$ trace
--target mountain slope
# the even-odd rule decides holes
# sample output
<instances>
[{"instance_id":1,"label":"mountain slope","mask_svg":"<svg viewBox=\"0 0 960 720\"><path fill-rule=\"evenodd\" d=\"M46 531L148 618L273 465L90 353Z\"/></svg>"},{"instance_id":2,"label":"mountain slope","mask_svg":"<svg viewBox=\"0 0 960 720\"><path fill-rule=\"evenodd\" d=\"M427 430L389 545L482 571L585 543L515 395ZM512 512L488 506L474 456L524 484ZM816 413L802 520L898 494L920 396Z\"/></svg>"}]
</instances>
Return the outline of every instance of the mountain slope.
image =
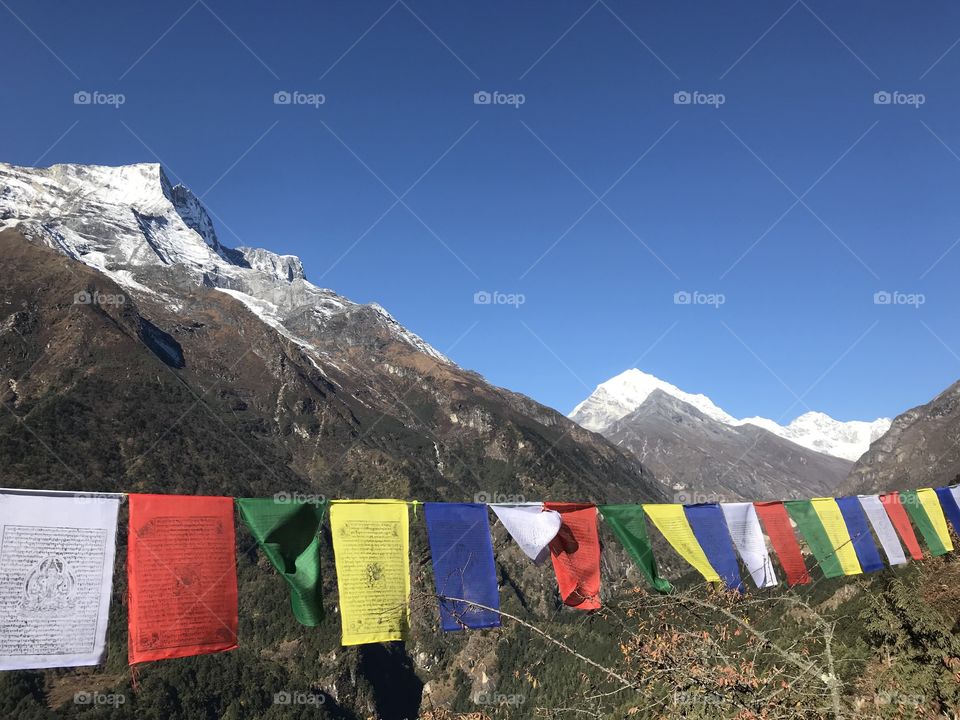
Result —
<instances>
[{"instance_id":1,"label":"mountain slope","mask_svg":"<svg viewBox=\"0 0 960 720\"><path fill-rule=\"evenodd\" d=\"M755 417L738 420L720 408L704 395L688 393L665 381L634 368L629 369L597 386L594 392L572 410L569 417L588 429L602 433L613 423L640 407L654 391L660 390L694 407L711 419L731 426L754 425L814 451L849 460L856 460L890 425L890 419L881 418L871 422L858 421L840 422L822 413L807 412L785 426L767 418Z\"/></svg>"},{"instance_id":2,"label":"mountain slope","mask_svg":"<svg viewBox=\"0 0 960 720\"><path fill-rule=\"evenodd\" d=\"M870 447L854 466L845 482L840 487L840 491L848 494L910 489L955 483L960 475L960 382L956 382L929 402L909 410L895 418L888 432Z\"/></svg>"},{"instance_id":3,"label":"mountain slope","mask_svg":"<svg viewBox=\"0 0 960 720\"><path fill-rule=\"evenodd\" d=\"M754 425L732 426L712 419L694 407L659 389L653 391L637 409L605 428L604 434L619 446L629 450L663 482L675 487L678 501L691 502L773 499L818 496L831 491L850 469L851 462L818 453L785 440Z\"/></svg>"},{"instance_id":4,"label":"mountain slope","mask_svg":"<svg viewBox=\"0 0 960 720\"><path fill-rule=\"evenodd\" d=\"M201 205L183 188L170 187L157 165L116 168L60 166L45 171L2 166L0 195L0 465L0 485L29 488L269 496L276 494L470 501L478 497L636 502L664 500L667 493L651 474L608 441L524 396L490 385L475 373L460 368L375 305L359 305L307 282L300 260L259 250L227 248L218 241ZM478 693L491 678L514 670L496 665L497 634L474 634L442 639L435 630L429 561L414 553L414 590L423 608L414 613L414 639L406 645L340 649L333 572L324 572L329 617L320 628L306 632L289 618L285 588L242 530L238 536L243 647L237 653L152 664L143 670L142 687L162 707L170 707L169 687L196 703L227 688L244 687L244 707L262 707L252 717L271 712L270 702L248 691L322 688L327 703L310 717L415 717L426 681L438 703L463 688ZM493 528L504 607L545 613L558 606L551 570L524 562L502 528ZM126 682L123 562L117 564L108 672L86 675L84 690ZM40 687L80 681L72 674L46 673ZM422 526L414 523L414 548L423 549ZM239 705L216 717L248 717ZM325 538L325 569L334 567ZM489 663L472 662L478 651Z\"/></svg>"}]
</instances>

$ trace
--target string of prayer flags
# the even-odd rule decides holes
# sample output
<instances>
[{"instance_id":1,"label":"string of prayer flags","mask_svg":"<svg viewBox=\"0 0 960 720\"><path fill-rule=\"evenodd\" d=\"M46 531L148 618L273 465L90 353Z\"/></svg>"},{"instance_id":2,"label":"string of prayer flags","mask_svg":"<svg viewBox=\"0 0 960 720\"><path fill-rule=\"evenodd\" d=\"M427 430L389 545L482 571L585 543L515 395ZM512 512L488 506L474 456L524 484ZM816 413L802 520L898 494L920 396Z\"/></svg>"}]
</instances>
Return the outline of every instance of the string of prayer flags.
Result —
<instances>
[{"instance_id":1,"label":"string of prayer flags","mask_svg":"<svg viewBox=\"0 0 960 720\"><path fill-rule=\"evenodd\" d=\"M755 507L751 502L720 503L720 505L731 539L740 557L758 588L774 587L778 582L766 546Z\"/></svg>"},{"instance_id":2,"label":"string of prayer flags","mask_svg":"<svg viewBox=\"0 0 960 720\"><path fill-rule=\"evenodd\" d=\"M550 553L549 544L558 534L562 521L559 513L544 508L544 503L522 503L520 504L491 504L490 507L523 552L537 564L544 562Z\"/></svg>"},{"instance_id":3,"label":"string of prayer flags","mask_svg":"<svg viewBox=\"0 0 960 720\"><path fill-rule=\"evenodd\" d=\"M655 559L648 537L643 506L634 504L610 504L599 506L598 510L647 580L657 592L668 593L673 589L669 581L659 576Z\"/></svg>"},{"instance_id":4,"label":"string of prayer flags","mask_svg":"<svg viewBox=\"0 0 960 720\"><path fill-rule=\"evenodd\" d=\"M810 576L793 529L790 518L782 502L778 501L755 502L754 506L764 525L780 563L787 577L788 585L792 587L799 584L809 584Z\"/></svg>"},{"instance_id":5,"label":"string of prayer flags","mask_svg":"<svg viewBox=\"0 0 960 720\"><path fill-rule=\"evenodd\" d=\"M835 499L831 498L815 498L810 501L824 529L839 564L844 575L862 574L862 570L850 535Z\"/></svg>"},{"instance_id":6,"label":"string of prayer flags","mask_svg":"<svg viewBox=\"0 0 960 720\"><path fill-rule=\"evenodd\" d=\"M807 543L825 576L831 578L844 575L843 569L820 519L810 500L791 500L784 503L787 510L792 520L796 523L798 530Z\"/></svg>"},{"instance_id":7,"label":"string of prayer flags","mask_svg":"<svg viewBox=\"0 0 960 720\"><path fill-rule=\"evenodd\" d=\"M487 507L482 504L456 503L424 503L424 513L432 559L435 588L438 595L442 630L447 631L500 627L499 602L499 591L489 525Z\"/></svg>"},{"instance_id":8,"label":"string of prayer flags","mask_svg":"<svg viewBox=\"0 0 960 720\"><path fill-rule=\"evenodd\" d=\"M306 626L317 626L324 617L322 594L319 528L329 504L325 501L306 502L266 498L236 498L236 504L242 519L263 551L290 588L292 611L298 622Z\"/></svg>"},{"instance_id":9,"label":"string of prayer flags","mask_svg":"<svg viewBox=\"0 0 960 720\"><path fill-rule=\"evenodd\" d=\"M329 513L338 584L343 645L354 645L407 639L409 632L409 604L410 588L408 507L406 502L397 500L345 501L332 501Z\"/></svg>"},{"instance_id":10,"label":"string of prayer flags","mask_svg":"<svg viewBox=\"0 0 960 720\"><path fill-rule=\"evenodd\" d=\"M728 589L739 591L743 587L735 552L722 510L716 502L683 506L687 519L700 546L703 550L710 564L723 580Z\"/></svg>"},{"instance_id":11,"label":"string of prayer flags","mask_svg":"<svg viewBox=\"0 0 960 720\"><path fill-rule=\"evenodd\" d=\"M953 546L942 509L935 493L929 487L916 490L902 492L901 497L914 523L918 527L933 555L938 556L953 550Z\"/></svg>"},{"instance_id":12,"label":"string of prayer flags","mask_svg":"<svg viewBox=\"0 0 960 720\"><path fill-rule=\"evenodd\" d=\"M129 609L129 664L237 649L238 608L233 499L225 497L131 494L129 498L128 564Z\"/></svg>"},{"instance_id":13,"label":"string of prayer flags","mask_svg":"<svg viewBox=\"0 0 960 720\"><path fill-rule=\"evenodd\" d=\"M879 552L871 534L864 511L858 499L854 497L839 497L836 501L852 541L858 560L863 571L867 573L878 571L884 567Z\"/></svg>"},{"instance_id":14,"label":"string of prayer flags","mask_svg":"<svg viewBox=\"0 0 960 720\"><path fill-rule=\"evenodd\" d=\"M880 500L898 534L914 560L922 560L923 556L920 546L897 491L880 495Z\"/></svg>"},{"instance_id":15,"label":"string of prayer flags","mask_svg":"<svg viewBox=\"0 0 960 720\"><path fill-rule=\"evenodd\" d=\"M944 513L949 519L953 527L955 532L960 533L960 506L950 488L944 487L934 489Z\"/></svg>"},{"instance_id":16,"label":"string of prayer flags","mask_svg":"<svg viewBox=\"0 0 960 720\"><path fill-rule=\"evenodd\" d=\"M711 565L695 536L681 504L643 504L643 508L646 514L678 554L700 573L707 582L720 582L720 577L715 569Z\"/></svg>"},{"instance_id":17,"label":"string of prayer flags","mask_svg":"<svg viewBox=\"0 0 960 720\"><path fill-rule=\"evenodd\" d=\"M121 496L114 494L4 490L0 491L0 670L15 670L98 665L103 662L106 654L106 633L114 567L118 510Z\"/></svg>"},{"instance_id":18,"label":"string of prayer flags","mask_svg":"<svg viewBox=\"0 0 960 720\"><path fill-rule=\"evenodd\" d=\"M559 513L562 523L559 532L550 543L549 548L561 598L564 604L582 610L600 609L600 546L597 523L597 509L595 505L576 503L544 503L545 509Z\"/></svg>"}]
</instances>

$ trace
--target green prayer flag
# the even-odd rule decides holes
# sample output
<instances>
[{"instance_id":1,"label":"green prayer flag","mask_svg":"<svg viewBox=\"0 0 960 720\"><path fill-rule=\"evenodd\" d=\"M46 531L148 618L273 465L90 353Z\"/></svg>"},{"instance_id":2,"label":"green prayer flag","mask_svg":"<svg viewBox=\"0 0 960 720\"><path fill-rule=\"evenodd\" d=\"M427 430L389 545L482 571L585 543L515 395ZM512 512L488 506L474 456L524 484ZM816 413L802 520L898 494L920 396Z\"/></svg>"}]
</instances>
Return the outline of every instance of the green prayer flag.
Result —
<instances>
[{"instance_id":1,"label":"green prayer flag","mask_svg":"<svg viewBox=\"0 0 960 720\"><path fill-rule=\"evenodd\" d=\"M792 500L783 502L791 518L796 524L800 533L805 539L825 576L830 578L844 575L839 559L826 531L810 500Z\"/></svg>"},{"instance_id":2,"label":"green prayer flag","mask_svg":"<svg viewBox=\"0 0 960 720\"><path fill-rule=\"evenodd\" d=\"M920 531L931 553L936 556L943 555L948 552L935 529L925 509L921 503L916 490L900 491L899 495L902 504L905 508L913 522Z\"/></svg>"},{"instance_id":3,"label":"green prayer flag","mask_svg":"<svg viewBox=\"0 0 960 720\"><path fill-rule=\"evenodd\" d=\"M601 514L630 555L645 577L658 592L667 593L673 589L671 583L658 575L656 563L648 537L643 506L635 504L610 504L597 507Z\"/></svg>"},{"instance_id":4,"label":"green prayer flag","mask_svg":"<svg viewBox=\"0 0 960 720\"><path fill-rule=\"evenodd\" d=\"M304 625L316 627L324 617L320 576L319 527L327 508L327 501L312 502L284 501L271 498L237 498L236 503L241 517L269 559L290 587L292 609L297 620Z\"/></svg>"}]
</instances>

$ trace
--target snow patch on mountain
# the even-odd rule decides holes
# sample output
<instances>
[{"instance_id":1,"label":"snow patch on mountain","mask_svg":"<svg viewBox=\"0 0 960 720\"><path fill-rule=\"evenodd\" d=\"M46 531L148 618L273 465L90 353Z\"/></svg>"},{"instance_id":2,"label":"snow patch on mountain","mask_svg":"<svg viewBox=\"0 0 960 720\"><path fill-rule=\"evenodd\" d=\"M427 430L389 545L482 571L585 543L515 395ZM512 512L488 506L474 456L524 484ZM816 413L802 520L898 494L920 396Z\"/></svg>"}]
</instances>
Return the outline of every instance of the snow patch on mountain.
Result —
<instances>
[{"instance_id":1,"label":"snow patch on mountain","mask_svg":"<svg viewBox=\"0 0 960 720\"><path fill-rule=\"evenodd\" d=\"M888 417L870 421L838 421L823 413L809 411L784 426L771 419L760 417L738 419L724 411L704 395L688 393L665 381L634 368L626 371L602 383L569 413L570 418L589 430L602 433L617 421L639 408L654 390L660 390L694 407L708 417L731 426L752 424L806 448L829 455L855 461L880 437L889 429L891 421Z\"/></svg>"}]
</instances>

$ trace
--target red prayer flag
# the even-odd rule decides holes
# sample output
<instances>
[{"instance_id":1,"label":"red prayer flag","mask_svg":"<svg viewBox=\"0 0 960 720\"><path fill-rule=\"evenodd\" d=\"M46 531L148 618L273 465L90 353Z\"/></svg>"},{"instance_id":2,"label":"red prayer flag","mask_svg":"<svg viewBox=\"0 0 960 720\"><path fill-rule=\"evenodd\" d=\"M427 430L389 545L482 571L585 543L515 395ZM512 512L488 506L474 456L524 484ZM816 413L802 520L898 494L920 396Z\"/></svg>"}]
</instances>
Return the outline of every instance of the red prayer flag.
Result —
<instances>
[{"instance_id":1,"label":"red prayer flag","mask_svg":"<svg viewBox=\"0 0 960 720\"><path fill-rule=\"evenodd\" d=\"M129 664L237 649L238 607L233 499L224 497L130 494L129 499L128 563L129 604L128 638Z\"/></svg>"},{"instance_id":2,"label":"red prayer flag","mask_svg":"<svg viewBox=\"0 0 960 720\"><path fill-rule=\"evenodd\" d=\"M906 511L901 502L899 492L895 492L880 495L880 500L897 532L914 560L923 560L922 551Z\"/></svg>"},{"instance_id":3,"label":"red prayer flag","mask_svg":"<svg viewBox=\"0 0 960 720\"><path fill-rule=\"evenodd\" d=\"M778 501L755 502L754 505L761 519L782 567L787 577L788 586L810 583L810 577L792 526L789 516L782 502Z\"/></svg>"},{"instance_id":4,"label":"red prayer flag","mask_svg":"<svg viewBox=\"0 0 960 720\"><path fill-rule=\"evenodd\" d=\"M549 547L561 597L565 605L585 610L600 609L600 546L597 525L597 510L595 505L574 503L544 503L544 509L557 511L562 517L562 525L557 535L550 543Z\"/></svg>"}]
</instances>

